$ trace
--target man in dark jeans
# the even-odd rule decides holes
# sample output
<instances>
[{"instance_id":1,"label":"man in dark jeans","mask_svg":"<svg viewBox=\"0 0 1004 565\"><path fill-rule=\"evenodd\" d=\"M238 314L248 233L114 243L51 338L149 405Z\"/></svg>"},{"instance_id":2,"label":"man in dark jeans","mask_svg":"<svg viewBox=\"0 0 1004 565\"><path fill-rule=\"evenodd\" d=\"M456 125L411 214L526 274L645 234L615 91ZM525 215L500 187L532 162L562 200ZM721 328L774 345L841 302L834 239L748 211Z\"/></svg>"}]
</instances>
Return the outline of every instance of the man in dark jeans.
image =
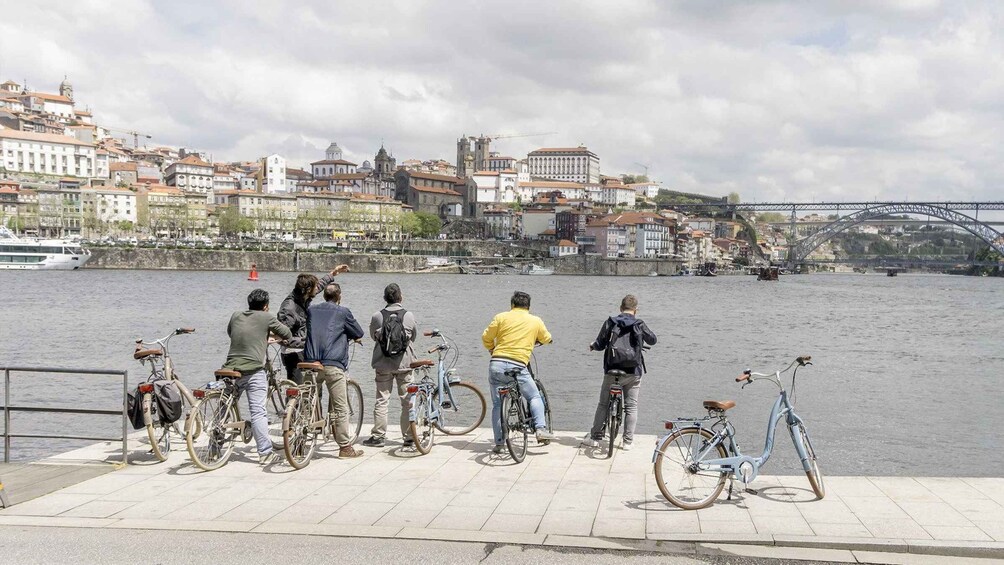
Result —
<instances>
[{"instance_id":1,"label":"man in dark jeans","mask_svg":"<svg viewBox=\"0 0 1004 565\"><path fill-rule=\"evenodd\" d=\"M331 283L322 291L325 302L310 306L307 312L307 334L304 352L304 357L307 362L319 362L325 368L317 380L319 385L326 385L329 396L329 412L333 411L334 415L335 439L340 448L339 458L352 458L361 456L364 452L351 446L348 415L349 408L346 387L349 340L361 339L365 334L349 309L340 305L341 291L339 284Z\"/></svg>"},{"instance_id":2,"label":"man in dark jeans","mask_svg":"<svg viewBox=\"0 0 1004 565\"><path fill-rule=\"evenodd\" d=\"M222 368L240 372L242 377L235 382L241 393L247 392L249 407L251 426L259 457L259 462L264 465L275 463L278 459L268 435L268 423L266 411L266 401L268 382L264 369L264 360L266 356L269 335L274 334L287 341L293 336L288 328L277 320L276 316L269 313L269 293L262 289L255 289L247 296L248 310L235 312L231 317L227 329L231 341L227 358Z\"/></svg>"},{"instance_id":3,"label":"man in dark jeans","mask_svg":"<svg viewBox=\"0 0 1004 565\"><path fill-rule=\"evenodd\" d=\"M306 322L307 310L314 296L323 291L326 286L334 281L334 277L340 273L349 271L348 265L341 264L337 266L326 275L319 279L314 275L307 273L302 273L298 276L293 290L284 300L281 304L277 315L278 320L291 330L293 337L282 348L282 360L285 367L288 379L294 381L297 385L302 384L302 376L296 365L304 360L302 354L306 338Z\"/></svg>"},{"instance_id":4,"label":"man in dark jeans","mask_svg":"<svg viewBox=\"0 0 1004 565\"><path fill-rule=\"evenodd\" d=\"M623 434L622 449L626 451L631 449L637 420L638 398L640 390L640 380L644 370L644 364L641 358L642 344L653 345L657 343L657 338L644 322L636 317L638 302L635 296L627 295L621 300L620 315L609 317L604 323L596 339L589 347L590 351L604 350L604 377L593 425L589 435L584 441L587 446L596 447L604 437L609 397L609 388L615 382L615 377L608 374L611 370L621 370L628 374L619 377L619 383L623 389L625 418ZM611 340L627 334L631 335L631 345L637 348L638 363L631 367L618 367L611 359L611 353L608 349Z\"/></svg>"}]
</instances>

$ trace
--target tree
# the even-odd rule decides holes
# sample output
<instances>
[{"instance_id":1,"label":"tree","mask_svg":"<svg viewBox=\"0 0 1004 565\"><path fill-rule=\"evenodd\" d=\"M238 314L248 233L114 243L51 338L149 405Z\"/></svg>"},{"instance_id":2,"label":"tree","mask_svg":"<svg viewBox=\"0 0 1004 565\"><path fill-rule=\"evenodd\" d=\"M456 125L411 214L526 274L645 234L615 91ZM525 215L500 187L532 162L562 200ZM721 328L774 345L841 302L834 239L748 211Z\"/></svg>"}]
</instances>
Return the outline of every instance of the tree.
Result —
<instances>
[{"instance_id":1,"label":"tree","mask_svg":"<svg viewBox=\"0 0 1004 565\"><path fill-rule=\"evenodd\" d=\"M740 195L736 192L730 192L728 196L727 197L727 202L730 204L736 204L740 203Z\"/></svg>"},{"instance_id":2,"label":"tree","mask_svg":"<svg viewBox=\"0 0 1004 565\"><path fill-rule=\"evenodd\" d=\"M252 219L242 216L237 209L231 206L225 206L218 217L218 222L220 234L227 237L234 236L238 236L245 233L253 233L256 229L256 224Z\"/></svg>"},{"instance_id":3,"label":"tree","mask_svg":"<svg viewBox=\"0 0 1004 565\"><path fill-rule=\"evenodd\" d=\"M763 212L756 215L756 222L765 224L776 223L783 223L789 220L784 214L777 212Z\"/></svg>"},{"instance_id":4,"label":"tree","mask_svg":"<svg viewBox=\"0 0 1004 565\"><path fill-rule=\"evenodd\" d=\"M624 184L646 183L650 181L648 175L637 175L625 174L621 175L621 179Z\"/></svg>"},{"instance_id":5,"label":"tree","mask_svg":"<svg viewBox=\"0 0 1004 565\"><path fill-rule=\"evenodd\" d=\"M404 213L401 218L401 231L413 237L422 238L429 238L436 237L439 233L442 227L442 223L438 216L424 212Z\"/></svg>"}]
</instances>

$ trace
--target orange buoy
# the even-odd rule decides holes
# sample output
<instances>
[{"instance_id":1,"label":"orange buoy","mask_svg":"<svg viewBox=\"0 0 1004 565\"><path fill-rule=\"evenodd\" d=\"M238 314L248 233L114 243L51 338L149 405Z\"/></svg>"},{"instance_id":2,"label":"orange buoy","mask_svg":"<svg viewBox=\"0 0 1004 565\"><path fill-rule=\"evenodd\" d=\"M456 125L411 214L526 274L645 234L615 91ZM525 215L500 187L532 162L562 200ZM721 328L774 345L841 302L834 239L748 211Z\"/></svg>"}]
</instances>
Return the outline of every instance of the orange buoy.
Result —
<instances>
[{"instance_id":1,"label":"orange buoy","mask_svg":"<svg viewBox=\"0 0 1004 565\"><path fill-rule=\"evenodd\" d=\"M252 264L250 272L248 278L249 281L257 281L259 280L258 273L256 268L256 264Z\"/></svg>"}]
</instances>

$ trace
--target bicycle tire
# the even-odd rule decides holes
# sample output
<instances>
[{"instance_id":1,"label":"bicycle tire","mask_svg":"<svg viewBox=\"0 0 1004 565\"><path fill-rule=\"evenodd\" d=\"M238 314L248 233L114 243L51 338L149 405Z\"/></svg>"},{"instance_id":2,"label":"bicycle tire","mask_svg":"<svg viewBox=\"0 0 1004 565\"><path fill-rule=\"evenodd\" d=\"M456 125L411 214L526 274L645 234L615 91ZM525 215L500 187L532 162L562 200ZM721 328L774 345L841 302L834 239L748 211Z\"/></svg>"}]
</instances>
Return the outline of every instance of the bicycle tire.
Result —
<instances>
[{"instance_id":1,"label":"bicycle tire","mask_svg":"<svg viewBox=\"0 0 1004 565\"><path fill-rule=\"evenodd\" d=\"M535 381L542 399L544 405L546 426L548 432L553 433L550 404L546 392L544 385L539 380L535 379Z\"/></svg>"},{"instance_id":2,"label":"bicycle tire","mask_svg":"<svg viewBox=\"0 0 1004 565\"><path fill-rule=\"evenodd\" d=\"M512 398L512 394L518 394L517 390L513 390L502 399L502 407L501 416L503 427L509 431L505 435L505 444L511 456L516 463L522 463L525 459L528 447L528 438L529 434L527 421L528 415L524 413L521 402L516 401Z\"/></svg>"},{"instance_id":3,"label":"bicycle tire","mask_svg":"<svg viewBox=\"0 0 1004 565\"><path fill-rule=\"evenodd\" d=\"M808 458L809 469L805 471L811 487L818 499L823 499L825 495L825 487L823 477L818 464L818 460L813 449L807 432L803 423L798 422L798 429L802 443Z\"/></svg>"},{"instance_id":4,"label":"bicycle tire","mask_svg":"<svg viewBox=\"0 0 1004 565\"><path fill-rule=\"evenodd\" d=\"M270 384L268 388L268 395L266 399L266 413L268 421L269 437L275 450L282 449L283 443L283 423L285 416L287 403L286 390L289 388L296 388L296 383L287 379L274 380L274 387Z\"/></svg>"},{"instance_id":5,"label":"bicycle tire","mask_svg":"<svg viewBox=\"0 0 1004 565\"><path fill-rule=\"evenodd\" d=\"M308 466L316 449L317 438L319 430L311 426L314 421L317 409L312 397L301 397L293 397L287 404L282 426L283 434L283 451L288 464L298 470Z\"/></svg>"},{"instance_id":6,"label":"bicycle tire","mask_svg":"<svg viewBox=\"0 0 1004 565\"><path fill-rule=\"evenodd\" d=\"M348 421L348 429L350 436L349 446L355 444L359 437L363 426L364 408L364 402L361 387L357 382L351 379L347 379L346 384L346 396L349 408Z\"/></svg>"},{"instance_id":7,"label":"bicycle tire","mask_svg":"<svg viewBox=\"0 0 1004 565\"><path fill-rule=\"evenodd\" d=\"M478 427L483 421L487 412L487 403L484 395L475 385L465 382L460 382L447 385L452 393L461 390L466 390L474 393L474 398L467 394L453 394L454 406L440 408L440 418L434 423L437 429L447 435L463 435L469 433ZM452 415L459 412L466 407L468 403L476 405L471 409L462 411L466 413L477 413L476 421L472 424L455 427L449 425Z\"/></svg>"},{"instance_id":8,"label":"bicycle tire","mask_svg":"<svg viewBox=\"0 0 1004 565\"><path fill-rule=\"evenodd\" d=\"M167 460L170 447L168 432L168 428L162 426L158 418L155 417L152 412L152 406L154 401L152 393L145 393L142 398L142 405L144 420L146 424L146 429L151 448L151 452L158 461L162 462Z\"/></svg>"},{"instance_id":9,"label":"bicycle tire","mask_svg":"<svg viewBox=\"0 0 1004 565\"><path fill-rule=\"evenodd\" d=\"M222 395L219 391L209 393L195 404L186 421L185 427L186 445L193 464L205 471L216 470L227 463L232 453L234 444L240 433L231 427L239 421L234 404L226 405L221 403ZM205 440L205 445L196 446L194 442Z\"/></svg>"},{"instance_id":10,"label":"bicycle tire","mask_svg":"<svg viewBox=\"0 0 1004 565\"><path fill-rule=\"evenodd\" d=\"M430 400L428 391L421 389L415 393L413 398L415 418L410 422L410 430L416 449L423 455L428 454L433 447L435 428L429 418L428 413Z\"/></svg>"},{"instance_id":11,"label":"bicycle tire","mask_svg":"<svg viewBox=\"0 0 1004 565\"><path fill-rule=\"evenodd\" d=\"M674 432L661 442L657 449L658 454L654 463L656 481L660 491L667 500L679 508L687 510L695 510L706 507L713 503L721 493L724 488L728 474L722 470L716 478L714 473L709 472L703 476L716 482L704 481L703 488L708 489L707 494L694 495L695 500L686 499L681 492L674 493L670 491L665 478L664 466L672 464L677 473L682 470L682 477L693 477L699 474L687 469L687 457L682 453L685 446L688 452L692 452L694 445L694 438L686 438L686 436L697 435L706 440L713 438L713 434L704 428L685 428ZM720 459L727 456L724 446L720 442L716 447ZM678 452L681 456L681 461L666 462ZM671 443L680 442L679 448L669 453ZM692 479L690 483L692 489L694 484Z\"/></svg>"},{"instance_id":12,"label":"bicycle tire","mask_svg":"<svg viewBox=\"0 0 1004 565\"><path fill-rule=\"evenodd\" d=\"M608 417L607 430L609 437L607 458L612 458L616 439L620 425L620 418L621 402L618 395L612 395L608 404Z\"/></svg>"}]
</instances>

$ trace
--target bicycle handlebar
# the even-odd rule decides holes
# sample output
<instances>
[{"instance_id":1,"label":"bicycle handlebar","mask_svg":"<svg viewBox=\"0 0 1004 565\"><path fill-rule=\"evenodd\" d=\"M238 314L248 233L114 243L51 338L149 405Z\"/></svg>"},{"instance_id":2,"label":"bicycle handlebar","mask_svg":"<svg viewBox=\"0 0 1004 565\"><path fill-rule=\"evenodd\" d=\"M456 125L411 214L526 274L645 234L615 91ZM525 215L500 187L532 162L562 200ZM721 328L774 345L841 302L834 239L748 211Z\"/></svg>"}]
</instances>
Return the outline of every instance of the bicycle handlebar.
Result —
<instances>
[{"instance_id":1,"label":"bicycle handlebar","mask_svg":"<svg viewBox=\"0 0 1004 565\"><path fill-rule=\"evenodd\" d=\"M776 379L776 378L792 369L796 364L799 366L811 365L811 356L805 355L807 356L800 356L787 367L772 374L765 374L753 372L749 369L745 370L740 376L735 379L737 383L744 382L747 384L752 382L757 378L769 378Z\"/></svg>"}]
</instances>

